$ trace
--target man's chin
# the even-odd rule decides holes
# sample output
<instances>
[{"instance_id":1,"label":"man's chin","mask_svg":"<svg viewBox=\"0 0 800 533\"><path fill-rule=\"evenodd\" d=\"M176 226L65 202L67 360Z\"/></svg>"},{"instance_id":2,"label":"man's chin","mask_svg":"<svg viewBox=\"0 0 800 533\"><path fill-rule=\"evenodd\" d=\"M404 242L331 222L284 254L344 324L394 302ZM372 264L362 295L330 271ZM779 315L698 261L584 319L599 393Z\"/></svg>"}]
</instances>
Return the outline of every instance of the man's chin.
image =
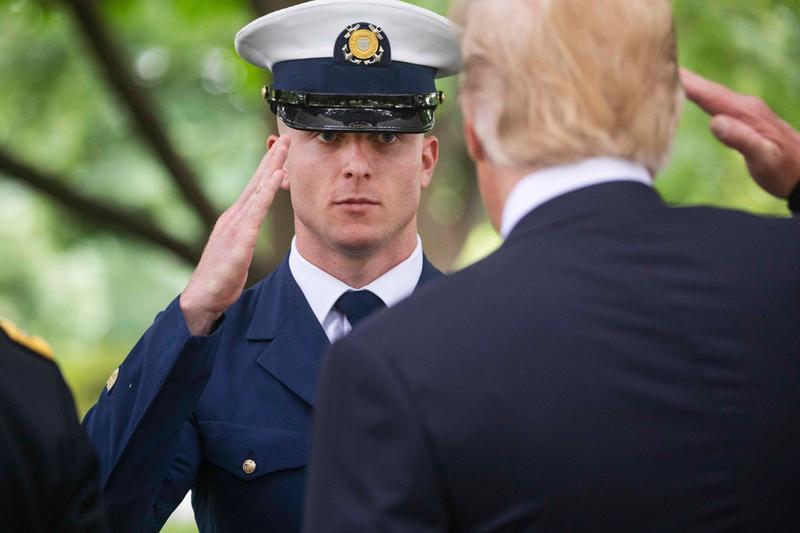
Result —
<instances>
[{"instance_id":1,"label":"man's chin","mask_svg":"<svg viewBox=\"0 0 800 533\"><path fill-rule=\"evenodd\" d=\"M358 256L365 256L374 253L380 249L383 241L373 228L350 228L335 237L334 242L335 248L340 250L347 255Z\"/></svg>"}]
</instances>

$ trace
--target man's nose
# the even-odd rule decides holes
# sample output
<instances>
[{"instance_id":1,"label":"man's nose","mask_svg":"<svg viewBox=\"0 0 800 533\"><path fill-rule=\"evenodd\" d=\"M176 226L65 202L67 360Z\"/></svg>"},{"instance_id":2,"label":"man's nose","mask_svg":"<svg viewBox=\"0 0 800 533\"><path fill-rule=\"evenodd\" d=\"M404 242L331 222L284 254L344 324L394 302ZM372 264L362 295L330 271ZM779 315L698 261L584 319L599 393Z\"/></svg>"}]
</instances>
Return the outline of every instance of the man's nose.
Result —
<instances>
[{"instance_id":1,"label":"man's nose","mask_svg":"<svg viewBox=\"0 0 800 533\"><path fill-rule=\"evenodd\" d=\"M346 146L344 155L345 161L343 172L344 177L348 179L357 179L362 178L367 179L371 178L372 173L367 152L368 149L361 139L356 138L349 141Z\"/></svg>"}]
</instances>

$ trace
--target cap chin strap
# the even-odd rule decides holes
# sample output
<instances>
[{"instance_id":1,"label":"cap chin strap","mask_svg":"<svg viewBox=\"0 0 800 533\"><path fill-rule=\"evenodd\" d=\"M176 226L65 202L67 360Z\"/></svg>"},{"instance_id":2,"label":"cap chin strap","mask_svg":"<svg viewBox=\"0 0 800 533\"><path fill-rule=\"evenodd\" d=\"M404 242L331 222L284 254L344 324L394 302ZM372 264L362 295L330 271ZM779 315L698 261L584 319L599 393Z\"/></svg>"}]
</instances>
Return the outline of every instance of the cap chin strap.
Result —
<instances>
[{"instance_id":1,"label":"cap chin strap","mask_svg":"<svg viewBox=\"0 0 800 533\"><path fill-rule=\"evenodd\" d=\"M265 86L262 90L262 96L269 104L274 114L279 104L293 105L310 108L316 107L327 108L410 110L435 109L444 102L444 95L442 91L423 94L383 95L351 95L316 93L278 89Z\"/></svg>"}]
</instances>

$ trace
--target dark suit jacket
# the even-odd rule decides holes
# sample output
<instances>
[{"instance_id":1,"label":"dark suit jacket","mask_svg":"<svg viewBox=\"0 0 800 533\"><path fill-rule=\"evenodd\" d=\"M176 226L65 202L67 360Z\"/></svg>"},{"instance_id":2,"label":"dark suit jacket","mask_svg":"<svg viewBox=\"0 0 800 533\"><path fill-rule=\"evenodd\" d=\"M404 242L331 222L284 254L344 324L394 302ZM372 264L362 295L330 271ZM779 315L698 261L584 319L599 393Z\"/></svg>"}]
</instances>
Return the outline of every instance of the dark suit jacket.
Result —
<instances>
[{"instance_id":1,"label":"dark suit jacket","mask_svg":"<svg viewBox=\"0 0 800 533\"><path fill-rule=\"evenodd\" d=\"M191 337L176 300L161 314L123 363L112 391L104 391L84 422L100 455L104 473L106 502L115 531L157 531L191 488L196 520L201 531L243 532L248 531L287 533L300 530L311 417L319 365L330 343L284 260L277 270L243 294L239 301L226 311L223 322L209 337ZM419 285L442 275L426 259Z\"/></svg>"},{"instance_id":2,"label":"dark suit jacket","mask_svg":"<svg viewBox=\"0 0 800 533\"><path fill-rule=\"evenodd\" d=\"M320 377L306 520L307 532L557 531L562 532L800 532L800 222L708 208L669 208L649 186L617 181L574 191L540 206L522 220L496 254L412 297L333 346Z\"/></svg>"},{"instance_id":3,"label":"dark suit jacket","mask_svg":"<svg viewBox=\"0 0 800 533\"><path fill-rule=\"evenodd\" d=\"M53 361L14 341L0 327L0 531L33 533L66 532L82 532L91 533L108 531L100 499L101 484L98 463L86 434L80 426L72 396L57 366Z\"/></svg>"}]
</instances>

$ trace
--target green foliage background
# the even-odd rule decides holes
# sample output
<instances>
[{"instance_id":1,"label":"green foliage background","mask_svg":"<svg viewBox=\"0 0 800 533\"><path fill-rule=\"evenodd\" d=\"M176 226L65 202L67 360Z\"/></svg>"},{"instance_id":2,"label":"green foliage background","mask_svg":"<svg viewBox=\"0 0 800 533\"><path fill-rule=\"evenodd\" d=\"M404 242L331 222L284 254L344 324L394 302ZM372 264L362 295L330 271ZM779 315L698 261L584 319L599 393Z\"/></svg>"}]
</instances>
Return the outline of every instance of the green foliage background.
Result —
<instances>
[{"instance_id":1,"label":"green foliage background","mask_svg":"<svg viewBox=\"0 0 800 533\"><path fill-rule=\"evenodd\" d=\"M82 414L92 405L108 374L116 367L154 317L185 285L191 269L167 253L119 234L102 231L20 183L0 175L0 314L47 338L55 348ZM137 136L129 118L100 75L63 2L5 1L0 2L0 144L20 157L60 176L64 181L99 200L127 205L159 222L170 233L202 238L204 231L166 178L165 172ZM267 124L259 90L264 81L263 73L239 60L231 44L235 32L254 17L251 4L243 0L107 0L99 4L113 35L129 56L139 84L154 98L172 141L200 173L203 186L221 211L236 197L263 153ZM743 92L759 95L792 125L800 126L800 0L674 0L682 64ZM669 201L684 204L710 204L760 213L786 215L785 204L766 195L750 181L740 157L717 144L707 131L708 119L687 103L671 162L656 186ZM445 220L463 204L464 163L444 155L435 180L441 184L430 214ZM456 264L462 267L492 250L499 241L485 220L474 227ZM446 14L448 1L414 2ZM454 97L441 113L455 113ZM452 94L456 82L444 83Z\"/></svg>"}]
</instances>

